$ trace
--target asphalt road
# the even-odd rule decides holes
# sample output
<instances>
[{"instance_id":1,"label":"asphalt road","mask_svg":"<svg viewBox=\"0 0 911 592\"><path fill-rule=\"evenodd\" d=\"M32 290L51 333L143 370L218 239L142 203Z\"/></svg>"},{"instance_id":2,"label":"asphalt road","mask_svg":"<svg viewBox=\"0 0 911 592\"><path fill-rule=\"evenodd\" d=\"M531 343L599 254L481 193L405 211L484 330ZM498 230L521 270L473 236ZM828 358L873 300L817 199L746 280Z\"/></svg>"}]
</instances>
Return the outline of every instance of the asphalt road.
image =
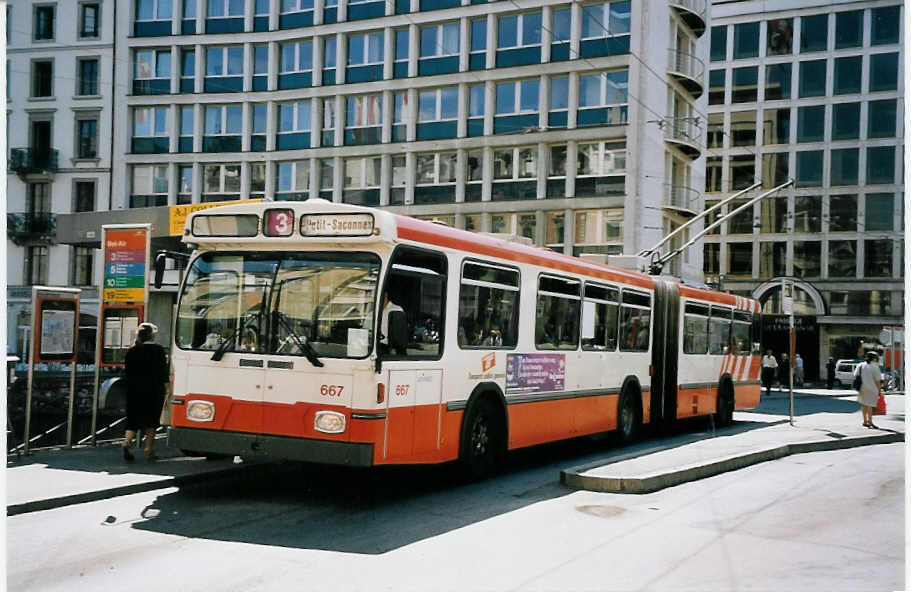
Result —
<instances>
[{"instance_id":1,"label":"asphalt road","mask_svg":"<svg viewBox=\"0 0 911 592\"><path fill-rule=\"evenodd\" d=\"M527 590L555 591L598 590L898 590L904 588L904 444L894 444L798 455L646 495L603 494L571 490L559 484L559 469L604 456L603 444L582 441L511 455L507 473L484 483L466 484L454 479L451 466L364 471L307 466L279 467L265 479L224 481L180 490L172 488L7 518L7 583L10 590L205 590L476 591Z\"/></svg>"}]
</instances>

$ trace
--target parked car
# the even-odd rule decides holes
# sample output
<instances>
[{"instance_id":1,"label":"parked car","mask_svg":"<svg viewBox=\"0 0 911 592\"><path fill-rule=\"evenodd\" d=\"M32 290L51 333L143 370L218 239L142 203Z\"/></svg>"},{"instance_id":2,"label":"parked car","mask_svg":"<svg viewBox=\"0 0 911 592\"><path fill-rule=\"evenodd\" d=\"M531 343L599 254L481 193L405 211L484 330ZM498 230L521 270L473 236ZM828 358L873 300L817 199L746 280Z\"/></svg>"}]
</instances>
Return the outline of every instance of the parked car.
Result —
<instances>
[{"instance_id":1,"label":"parked car","mask_svg":"<svg viewBox=\"0 0 911 592\"><path fill-rule=\"evenodd\" d=\"M836 364L834 385L836 388L845 387L851 387L854 379L854 372L857 367L863 360L839 359Z\"/></svg>"}]
</instances>

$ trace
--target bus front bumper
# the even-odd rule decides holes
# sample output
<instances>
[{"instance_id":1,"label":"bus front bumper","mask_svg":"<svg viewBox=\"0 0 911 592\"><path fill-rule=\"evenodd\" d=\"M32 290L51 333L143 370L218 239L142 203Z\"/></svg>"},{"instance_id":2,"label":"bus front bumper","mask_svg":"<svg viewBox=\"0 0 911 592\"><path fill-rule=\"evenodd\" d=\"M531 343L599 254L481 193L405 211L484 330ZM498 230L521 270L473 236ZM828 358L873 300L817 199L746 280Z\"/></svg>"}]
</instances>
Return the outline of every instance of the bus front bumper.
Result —
<instances>
[{"instance_id":1,"label":"bus front bumper","mask_svg":"<svg viewBox=\"0 0 911 592\"><path fill-rule=\"evenodd\" d=\"M168 446L190 453L211 454L220 454L265 460L289 460L328 464L366 467L373 465L373 444L333 441L233 432L225 432L203 429L168 427Z\"/></svg>"}]
</instances>

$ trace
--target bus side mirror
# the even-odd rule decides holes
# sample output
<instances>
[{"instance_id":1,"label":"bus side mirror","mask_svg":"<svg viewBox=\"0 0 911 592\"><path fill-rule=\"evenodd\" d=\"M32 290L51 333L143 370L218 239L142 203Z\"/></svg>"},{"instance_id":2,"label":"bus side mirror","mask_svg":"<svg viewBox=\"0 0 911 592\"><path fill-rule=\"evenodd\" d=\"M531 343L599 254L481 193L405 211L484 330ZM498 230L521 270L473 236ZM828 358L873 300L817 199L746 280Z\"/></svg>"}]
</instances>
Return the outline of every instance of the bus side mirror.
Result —
<instances>
[{"instance_id":1,"label":"bus side mirror","mask_svg":"<svg viewBox=\"0 0 911 592\"><path fill-rule=\"evenodd\" d=\"M163 275L165 270L167 255L165 252L158 252L154 262L154 275L153 284L156 289L160 289L162 285Z\"/></svg>"}]
</instances>

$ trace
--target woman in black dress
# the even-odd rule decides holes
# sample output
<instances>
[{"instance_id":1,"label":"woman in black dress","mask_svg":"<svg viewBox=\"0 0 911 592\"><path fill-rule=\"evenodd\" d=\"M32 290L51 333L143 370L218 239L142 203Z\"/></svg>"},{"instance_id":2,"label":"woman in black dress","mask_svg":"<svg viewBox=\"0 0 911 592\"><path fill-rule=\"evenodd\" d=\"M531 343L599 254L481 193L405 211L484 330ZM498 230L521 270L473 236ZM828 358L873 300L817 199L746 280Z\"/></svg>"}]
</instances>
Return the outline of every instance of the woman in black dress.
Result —
<instances>
[{"instance_id":1,"label":"woman in black dress","mask_svg":"<svg viewBox=\"0 0 911 592\"><path fill-rule=\"evenodd\" d=\"M134 457L130 449L137 432L144 429L146 434L145 447L147 461L157 460L154 450L155 432L158 426L164 400L169 371L166 355L164 348L153 341L158 328L152 323L143 323L139 326L136 342L128 351L125 358L125 372L127 384L126 419L126 431L123 446L123 455L125 460L132 461Z\"/></svg>"}]
</instances>

